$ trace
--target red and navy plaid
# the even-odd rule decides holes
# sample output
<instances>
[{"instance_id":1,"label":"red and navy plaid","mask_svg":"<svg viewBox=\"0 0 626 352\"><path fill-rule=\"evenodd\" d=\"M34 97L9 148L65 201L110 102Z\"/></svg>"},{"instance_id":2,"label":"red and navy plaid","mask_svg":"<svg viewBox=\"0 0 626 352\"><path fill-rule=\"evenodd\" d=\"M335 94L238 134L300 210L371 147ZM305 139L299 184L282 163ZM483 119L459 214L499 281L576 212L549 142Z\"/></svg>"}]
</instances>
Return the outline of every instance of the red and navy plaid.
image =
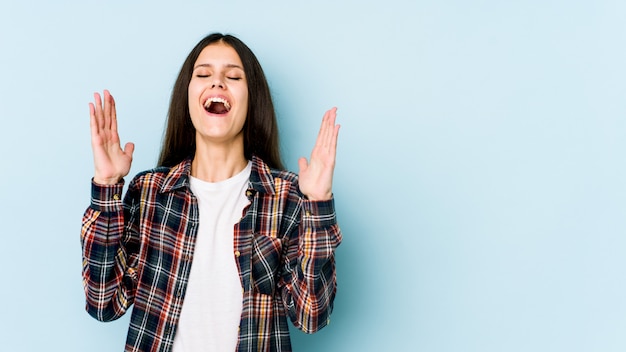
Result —
<instances>
[{"instance_id":1,"label":"red and navy plaid","mask_svg":"<svg viewBox=\"0 0 626 352\"><path fill-rule=\"evenodd\" d=\"M91 316L104 322L119 319L134 303L125 351L171 351L190 273L199 219L197 201L189 187L191 159L187 159L175 167L160 167L138 174L131 182L122 200L123 183L105 186L92 183L92 201L83 218L81 240L83 251L83 281L86 297L86 309ZM307 333L316 332L328 323L336 291L334 252L342 237L336 220L334 201L308 201L299 191L297 176L290 172L271 169L259 158L253 157L249 188L246 193L250 203L244 210L242 219L234 228L233 256L236 260L243 291L243 309L239 329L237 351L291 351L287 315L296 327Z\"/></svg>"}]
</instances>

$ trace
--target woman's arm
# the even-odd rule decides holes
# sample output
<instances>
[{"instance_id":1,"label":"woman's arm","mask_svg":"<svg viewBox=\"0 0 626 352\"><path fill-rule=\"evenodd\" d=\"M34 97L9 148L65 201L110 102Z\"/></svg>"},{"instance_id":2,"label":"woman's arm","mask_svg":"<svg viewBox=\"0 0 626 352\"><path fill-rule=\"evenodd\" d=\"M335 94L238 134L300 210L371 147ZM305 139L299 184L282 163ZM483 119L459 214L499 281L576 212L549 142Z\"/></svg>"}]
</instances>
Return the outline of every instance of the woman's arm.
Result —
<instances>
[{"instance_id":1,"label":"woman's arm","mask_svg":"<svg viewBox=\"0 0 626 352\"><path fill-rule=\"evenodd\" d=\"M131 184L123 203L120 197L123 183L105 186L92 183L92 201L90 206L84 213L81 231L81 239L83 259L83 282L86 298L86 309L91 316L101 321L109 321L114 320L122 316L133 302L138 281L135 269L140 244L136 226L138 210L138 205L135 200L138 193L137 188Z\"/></svg>"},{"instance_id":2,"label":"woman's arm","mask_svg":"<svg viewBox=\"0 0 626 352\"><path fill-rule=\"evenodd\" d=\"M131 183L124 204L121 197L123 186L123 177L127 175L130 169L134 145L128 142L122 151L118 134L115 101L109 92L104 90L104 105L99 93L94 93L94 102L89 104L90 117L91 140L94 159L95 173L92 182L92 190L91 205L84 213L81 231L81 238L83 258L83 280L87 302L87 312L98 320L107 321L119 318L133 302L137 279L136 275L129 265L129 260L138 250L139 246L136 235L135 216L137 208L136 200L137 188Z\"/></svg>"},{"instance_id":3,"label":"woman's arm","mask_svg":"<svg viewBox=\"0 0 626 352\"><path fill-rule=\"evenodd\" d=\"M334 199L323 201L302 201L301 220L297 230L297 236L289 237L285 264L282 269L279 287L282 291L283 302L294 325L301 330L307 333L314 333L328 324L337 288L334 252L343 239L337 221L334 206Z\"/></svg>"},{"instance_id":4,"label":"woman's arm","mask_svg":"<svg viewBox=\"0 0 626 352\"><path fill-rule=\"evenodd\" d=\"M334 253L342 238L337 222L332 194L332 182L335 163L338 134L340 126L336 124L336 107L325 112L315 145L308 162L305 158L300 158L299 163L300 170L298 180L300 192L306 197L301 200L300 220L297 230L297 236L290 236L280 285L287 289L283 292L284 303L294 325L306 333L312 333L319 330L328 323L336 291L336 279Z\"/></svg>"}]
</instances>

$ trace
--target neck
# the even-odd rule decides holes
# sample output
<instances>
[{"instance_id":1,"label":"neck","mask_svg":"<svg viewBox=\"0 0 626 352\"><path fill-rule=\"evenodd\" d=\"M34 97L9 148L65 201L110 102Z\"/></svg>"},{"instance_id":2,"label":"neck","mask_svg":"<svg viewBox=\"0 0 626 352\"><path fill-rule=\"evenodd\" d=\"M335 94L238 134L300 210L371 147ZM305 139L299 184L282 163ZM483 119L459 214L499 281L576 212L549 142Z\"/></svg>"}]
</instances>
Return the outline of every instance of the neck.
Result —
<instances>
[{"instance_id":1,"label":"neck","mask_svg":"<svg viewBox=\"0 0 626 352\"><path fill-rule=\"evenodd\" d=\"M224 145L225 144L214 145L209 145L197 143L195 155L191 167L191 175L206 182L219 182L230 178L242 171L246 166L248 162L244 155L243 146L243 142Z\"/></svg>"}]
</instances>

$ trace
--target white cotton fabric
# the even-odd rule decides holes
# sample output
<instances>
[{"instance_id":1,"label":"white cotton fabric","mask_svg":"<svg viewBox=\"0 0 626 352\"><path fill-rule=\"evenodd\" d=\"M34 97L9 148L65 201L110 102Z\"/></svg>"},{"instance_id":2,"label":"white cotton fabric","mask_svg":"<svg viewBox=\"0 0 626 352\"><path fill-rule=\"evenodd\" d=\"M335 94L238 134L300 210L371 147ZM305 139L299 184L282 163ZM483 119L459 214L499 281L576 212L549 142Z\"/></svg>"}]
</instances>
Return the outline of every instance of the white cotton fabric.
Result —
<instances>
[{"instance_id":1,"label":"white cotton fabric","mask_svg":"<svg viewBox=\"0 0 626 352\"><path fill-rule=\"evenodd\" d=\"M199 225L191 271L173 347L173 352L220 351L236 351L238 332L242 309L242 289L234 254L234 225L241 220L243 209L250 203L245 195L251 170L250 161L245 169L231 178L217 183L206 182L190 176L190 188L198 200L199 216Z\"/></svg>"}]
</instances>

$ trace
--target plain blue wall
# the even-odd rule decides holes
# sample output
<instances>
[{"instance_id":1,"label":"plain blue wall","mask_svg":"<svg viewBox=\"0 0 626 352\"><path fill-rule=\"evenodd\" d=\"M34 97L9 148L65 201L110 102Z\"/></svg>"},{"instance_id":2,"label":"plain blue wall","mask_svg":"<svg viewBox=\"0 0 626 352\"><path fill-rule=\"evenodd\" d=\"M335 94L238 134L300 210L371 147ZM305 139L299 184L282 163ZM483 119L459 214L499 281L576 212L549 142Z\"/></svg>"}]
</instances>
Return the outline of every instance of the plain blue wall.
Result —
<instances>
[{"instance_id":1,"label":"plain blue wall","mask_svg":"<svg viewBox=\"0 0 626 352\"><path fill-rule=\"evenodd\" d=\"M97 322L84 313L79 235L81 215L89 201L89 182L92 172L87 107L93 92L108 88L116 96L122 140L137 143L132 174L155 165L170 91L183 59L199 39L214 30L238 35L256 52L269 78L277 106L285 159L292 170L312 146L324 110L338 105L341 127L335 187L339 216L345 239L337 254L339 290L331 325L316 335L292 334L296 351L626 351L626 118L626 2L605 0L591 1L414 1L325 1L309 2L279 1L113 2L97 1L5 1L0 4L0 98L2 169L0 176L2 252L0 259L0 349L8 351L120 351L123 344L129 318L107 324Z\"/></svg>"}]
</instances>

